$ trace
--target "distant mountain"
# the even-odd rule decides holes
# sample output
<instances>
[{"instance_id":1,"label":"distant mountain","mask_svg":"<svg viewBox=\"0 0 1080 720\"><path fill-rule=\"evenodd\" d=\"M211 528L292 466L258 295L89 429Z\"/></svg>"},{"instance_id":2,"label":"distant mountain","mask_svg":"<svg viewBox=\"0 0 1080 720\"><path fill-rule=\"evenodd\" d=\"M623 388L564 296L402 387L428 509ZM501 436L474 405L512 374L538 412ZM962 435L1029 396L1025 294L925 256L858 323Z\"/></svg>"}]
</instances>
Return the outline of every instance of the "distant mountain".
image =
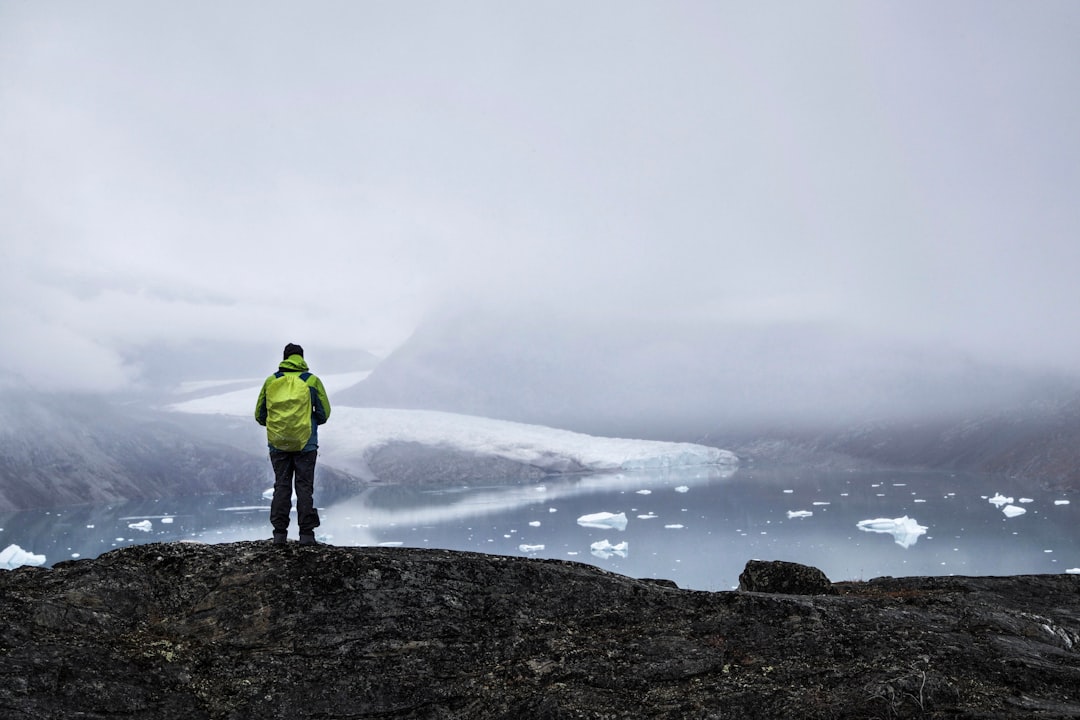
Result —
<instances>
[{"instance_id":1,"label":"distant mountain","mask_svg":"<svg viewBox=\"0 0 1080 720\"><path fill-rule=\"evenodd\" d=\"M882 424L854 427L833 436L819 439L818 444L837 452L868 458L894 465L918 463L929 467L983 472L1030 480L1047 487L1080 490L1080 394L1070 393L1052 402L1044 402L953 420L930 419L902 424Z\"/></svg>"},{"instance_id":2,"label":"distant mountain","mask_svg":"<svg viewBox=\"0 0 1080 720\"><path fill-rule=\"evenodd\" d=\"M465 313L431 320L357 386L337 394L337 402L361 406L444 410L553 426L599 435L702 442L764 459L927 467L1005 474L1052 486L1080 488L1080 383L1076 378L986 364L941 348L920 347L819 326L789 324L764 327L721 325L603 324L564 318L560 320Z\"/></svg>"},{"instance_id":3,"label":"distant mountain","mask_svg":"<svg viewBox=\"0 0 1080 720\"><path fill-rule=\"evenodd\" d=\"M585 320L463 313L437 318L419 328L411 339L376 367L366 380L337 396L337 402L359 406L442 410L541 424L596 434L693 441L716 431L760 435L782 430L837 431L871 421L888 424L930 418L978 417L993 411L1056 397L1079 386L1068 381L982 364L943 349L914 346L823 326L788 324L765 327L727 324L598 323Z\"/></svg>"},{"instance_id":4,"label":"distant mountain","mask_svg":"<svg viewBox=\"0 0 1080 720\"><path fill-rule=\"evenodd\" d=\"M133 499L264 490L273 484L269 461L262 455L246 452L218 441L182 422L182 418L140 410L130 406L118 407L101 397L36 394L14 394L9 391L0 402L0 477L0 511ZM330 486L348 484L346 475L322 468Z\"/></svg>"}]
</instances>

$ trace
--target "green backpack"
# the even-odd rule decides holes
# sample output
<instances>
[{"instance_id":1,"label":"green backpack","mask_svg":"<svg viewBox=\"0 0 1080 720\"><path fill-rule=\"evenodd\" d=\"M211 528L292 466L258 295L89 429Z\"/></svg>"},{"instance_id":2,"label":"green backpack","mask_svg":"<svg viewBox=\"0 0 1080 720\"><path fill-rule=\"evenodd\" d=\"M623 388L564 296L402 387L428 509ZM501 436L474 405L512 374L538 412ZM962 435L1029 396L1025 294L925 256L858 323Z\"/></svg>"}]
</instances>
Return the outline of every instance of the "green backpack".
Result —
<instances>
[{"instance_id":1,"label":"green backpack","mask_svg":"<svg viewBox=\"0 0 1080 720\"><path fill-rule=\"evenodd\" d=\"M288 452L300 451L305 447L312 433L313 388L306 383L311 374L307 372L300 373L279 371L274 374L274 378L266 387L266 407L267 413L266 424L268 441L275 449Z\"/></svg>"}]
</instances>

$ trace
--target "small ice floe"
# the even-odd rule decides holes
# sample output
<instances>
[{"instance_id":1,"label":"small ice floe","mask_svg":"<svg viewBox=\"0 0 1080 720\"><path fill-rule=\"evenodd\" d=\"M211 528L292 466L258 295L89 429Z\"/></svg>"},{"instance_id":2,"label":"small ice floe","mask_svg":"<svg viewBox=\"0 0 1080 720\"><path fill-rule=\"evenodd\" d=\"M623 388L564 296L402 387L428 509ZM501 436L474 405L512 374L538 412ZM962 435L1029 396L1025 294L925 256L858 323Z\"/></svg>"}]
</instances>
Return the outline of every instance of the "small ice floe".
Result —
<instances>
[{"instance_id":1,"label":"small ice floe","mask_svg":"<svg viewBox=\"0 0 1080 720\"><path fill-rule=\"evenodd\" d=\"M681 493L685 493L689 492L689 487L684 485L675 488L675 491Z\"/></svg>"},{"instance_id":2,"label":"small ice floe","mask_svg":"<svg viewBox=\"0 0 1080 720\"><path fill-rule=\"evenodd\" d=\"M528 526L535 527L539 527L541 526L541 522L539 521L530 521Z\"/></svg>"},{"instance_id":3,"label":"small ice floe","mask_svg":"<svg viewBox=\"0 0 1080 720\"><path fill-rule=\"evenodd\" d=\"M636 494L643 495L648 495L652 494L652 491L647 489L643 489L636 491Z\"/></svg>"},{"instance_id":4,"label":"small ice floe","mask_svg":"<svg viewBox=\"0 0 1080 720\"><path fill-rule=\"evenodd\" d=\"M8 570L27 565L34 566L42 566L46 561L46 556L33 554L27 551L15 544L11 544L0 552L0 569L8 569Z\"/></svg>"},{"instance_id":5,"label":"small ice floe","mask_svg":"<svg viewBox=\"0 0 1080 720\"><path fill-rule=\"evenodd\" d=\"M989 502L999 508L1014 503L1014 498L1002 496L1000 493L996 493L993 497L989 498Z\"/></svg>"},{"instance_id":6,"label":"small ice floe","mask_svg":"<svg viewBox=\"0 0 1080 720\"><path fill-rule=\"evenodd\" d=\"M683 529L685 526L681 524L668 524L663 527L666 529Z\"/></svg>"},{"instance_id":7,"label":"small ice floe","mask_svg":"<svg viewBox=\"0 0 1080 720\"><path fill-rule=\"evenodd\" d=\"M128 529L134 529L139 530L143 532L150 532L153 527L151 520L144 520L142 521L128 524Z\"/></svg>"},{"instance_id":8,"label":"small ice floe","mask_svg":"<svg viewBox=\"0 0 1080 720\"><path fill-rule=\"evenodd\" d=\"M861 531L889 534L893 535L896 543L902 547L907 548L915 544L919 536L924 535L928 527L919 525L914 519L904 516L894 519L880 518L860 521L856 525Z\"/></svg>"},{"instance_id":9,"label":"small ice floe","mask_svg":"<svg viewBox=\"0 0 1080 720\"><path fill-rule=\"evenodd\" d=\"M1055 500L1054 503L1056 506L1069 505L1071 501L1067 500Z\"/></svg>"},{"instance_id":10,"label":"small ice floe","mask_svg":"<svg viewBox=\"0 0 1080 720\"><path fill-rule=\"evenodd\" d=\"M648 519L654 519L659 516L654 513L650 513L642 514L637 515L637 518L645 520Z\"/></svg>"},{"instance_id":11,"label":"small ice floe","mask_svg":"<svg viewBox=\"0 0 1080 720\"><path fill-rule=\"evenodd\" d=\"M1027 511L1026 509L1018 506L1009 504L1002 508L1001 507L1003 514L1010 518L1025 514Z\"/></svg>"},{"instance_id":12,"label":"small ice floe","mask_svg":"<svg viewBox=\"0 0 1080 720\"><path fill-rule=\"evenodd\" d=\"M602 512L580 516L577 520L577 523L582 526L595 528L625 530L628 521L625 513L614 514L609 512Z\"/></svg>"},{"instance_id":13,"label":"small ice floe","mask_svg":"<svg viewBox=\"0 0 1080 720\"><path fill-rule=\"evenodd\" d=\"M831 504L831 502L827 501L816 501L812 503L815 506L827 506Z\"/></svg>"},{"instance_id":14,"label":"small ice floe","mask_svg":"<svg viewBox=\"0 0 1080 720\"><path fill-rule=\"evenodd\" d=\"M626 558L628 553L628 544L626 541L613 545L606 539L591 544L590 549L593 555L602 559L608 559L615 555Z\"/></svg>"},{"instance_id":15,"label":"small ice floe","mask_svg":"<svg viewBox=\"0 0 1080 720\"><path fill-rule=\"evenodd\" d=\"M545 549L545 544L520 544L518 547L519 551L526 553L536 552L541 551Z\"/></svg>"},{"instance_id":16,"label":"small ice floe","mask_svg":"<svg viewBox=\"0 0 1080 720\"><path fill-rule=\"evenodd\" d=\"M1022 497L1018 499L1018 502L1022 504L1027 504L1035 502L1034 500L1035 499Z\"/></svg>"},{"instance_id":17,"label":"small ice floe","mask_svg":"<svg viewBox=\"0 0 1080 720\"><path fill-rule=\"evenodd\" d=\"M377 544L378 547L398 547L404 544L402 541L385 541Z\"/></svg>"},{"instance_id":18,"label":"small ice floe","mask_svg":"<svg viewBox=\"0 0 1080 720\"><path fill-rule=\"evenodd\" d=\"M813 511L799 510L797 511L787 511L787 515L788 519L799 518L813 517Z\"/></svg>"},{"instance_id":19,"label":"small ice floe","mask_svg":"<svg viewBox=\"0 0 1080 720\"><path fill-rule=\"evenodd\" d=\"M782 491L785 494L793 494L795 490L791 489L786 489Z\"/></svg>"},{"instance_id":20,"label":"small ice floe","mask_svg":"<svg viewBox=\"0 0 1080 720\"><path fill-rule=\"evenodd\" d=\"M558 509L553 507L552 507L548 509L549 514L550 513L554 513L558 512Z\"/></svg>"},{"instance_id":21,"label":"small ice floe","mask_svg":"<svg viewBox=\"0 0 1080 720\"><path fill-rule=\"evenodd\" d=\"M164 524L171 524L174 522L174 518L171 516L166 516L162 518L161 519L161 523Z\"/></svg>"}]
</instances>

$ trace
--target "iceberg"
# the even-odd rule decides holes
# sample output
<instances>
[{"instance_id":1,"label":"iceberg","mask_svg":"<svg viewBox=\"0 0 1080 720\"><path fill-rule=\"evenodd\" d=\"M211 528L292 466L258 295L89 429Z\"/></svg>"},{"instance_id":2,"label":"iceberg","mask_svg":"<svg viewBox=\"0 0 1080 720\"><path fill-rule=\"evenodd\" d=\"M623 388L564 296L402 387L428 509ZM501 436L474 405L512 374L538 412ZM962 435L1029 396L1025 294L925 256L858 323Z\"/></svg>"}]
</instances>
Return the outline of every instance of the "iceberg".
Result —
<instances>
[{"instance_id":1,"label":"iceberg","mask_svg":"<svg viewBox=\"0 0 1080 720\"><path fill-rule=\"evenodd\" d=\"M129 523L128 526L129 529L134 529L139 530L145 532L150 532L152 529L152 522L149 520L142 520L144 521L133 523Z\"/></svg>"},{"instance_id":2,"label":"iceberg","mask_svg":"<svg viewBox=\"0 0 1080 720\"><path fill-rule=\"evenodd\" d=\"M519 551L526 553L536 552L541 551L545 549L545 544L520 544L518 547Z\"/></svg>"},{"instance_id":3,"label":"iceberg","mask_svg":"<svg viewBox=\"0 0 1080 720\"><path fill-rule=\"evenodd\" d=\"M1010 518L1025 514L1027 512L1026 509L1020 507L1015 505L1010 504L1002 508L1002 512L1008 517Z\"/></svg>"},{"instance_id":4,"label":"iceberg","mask_svg":"<svg viewBox=\"0 0 1080 720\"><path fill-rule=\"evenodd\" d=\"M1002 496L1000 493L996 493L993 497L989 498L989 502L999 508L1005 505L1012 504L1015 498Z\"/></svg>"},{"instance_id":5,"label":"iceberg","mask_svg":"<svg viewBox=\"0 0 1080 720\"><path fill-rule=\"evenodd\" d=\"M46 561L46 556L42 555L37 555L26 551L16 544L11 544L2 551L0 551L0 569L8 569L8 570L27 565L34 566L42 566Z\"/></svg>"},{"instance_id":6,"label":"iceberg","mask_svg":"<svg viewBox=\"0 0 1080 720\"><path fill-rule=\"evenodd\" d=\"M613 545L606 539L591 544L590 549L593 555L602 559L608 559L616 555L626 558L628 554L628 544L626 541Z\"/></svg>"},{"instance_id":7,"label":"iceberg","mask_svg":"<svg viewBox=\"0 0 1080 720\"><path fill-rule=\"evenodd\" d=\"M790 519L797 518L804 518L813 516L813 511L798 510L800 511L788 511L786 516Z\"/></svg>"},{"instance_id":8,"label":"iceberg","mask_svg":"<svg viewBox=\"0 0 1080 720\"><path fill-rule=\"evenodd\" d=\"M577 523L582 526L595 528L625 530L628 521L625 513L614 514L609 512L602 512L580 516L577 520Z\"/></svg>"},{"instance_id":9,"label":"iceberg","mask_svg":"<svg viewBox=\"0 0 1080 720\"><path fill-rule=\"evenodd\" d=\"M913 519L906 516L893 519L881 518L858 521L857 526L861 531L889 534L893 535L896 543L902 547L908 548L916 543L919 536L924 535L928 528L920 525Z\"/></svg>"}]
</instances>

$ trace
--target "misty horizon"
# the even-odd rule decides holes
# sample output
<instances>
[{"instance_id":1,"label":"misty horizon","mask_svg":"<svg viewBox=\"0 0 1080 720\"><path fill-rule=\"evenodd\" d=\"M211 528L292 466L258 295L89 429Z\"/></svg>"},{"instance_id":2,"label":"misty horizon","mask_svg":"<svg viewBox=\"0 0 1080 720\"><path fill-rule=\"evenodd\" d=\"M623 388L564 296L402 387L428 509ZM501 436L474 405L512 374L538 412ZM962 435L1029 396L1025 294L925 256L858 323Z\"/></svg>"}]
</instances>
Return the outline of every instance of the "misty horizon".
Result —
<instances>
[{"instance_id":1,"label":"misty horizon","mask_svg":"<svg viewBox=\"0 0 1080 720\"><path fill-rule=\"evenodd\" d=\"M1080 5L976 2L762 7L693 2L647 3L422 5L414 12L392 5L330 1L307 5L242 1L230 4L28 3L0 0L0 140L10 151L0 171L4 282L0 288L0 332L15 358L2 382L48 391L116 393L132 386L269 371L284 343L298 341L333 371L390 357L437 317L453 318L447 337L469 334L468 306L518 319L618 327L621 348L649 347L657 328L819 329L901 347L930 347L983 364L1080 376L1080 305L1076 281L1080 228L1080 105L1073 87ZM801 377L808 369L774 363L775 356L745 359L773 365L776 378Z\"/></svg>"}]
</instances>

